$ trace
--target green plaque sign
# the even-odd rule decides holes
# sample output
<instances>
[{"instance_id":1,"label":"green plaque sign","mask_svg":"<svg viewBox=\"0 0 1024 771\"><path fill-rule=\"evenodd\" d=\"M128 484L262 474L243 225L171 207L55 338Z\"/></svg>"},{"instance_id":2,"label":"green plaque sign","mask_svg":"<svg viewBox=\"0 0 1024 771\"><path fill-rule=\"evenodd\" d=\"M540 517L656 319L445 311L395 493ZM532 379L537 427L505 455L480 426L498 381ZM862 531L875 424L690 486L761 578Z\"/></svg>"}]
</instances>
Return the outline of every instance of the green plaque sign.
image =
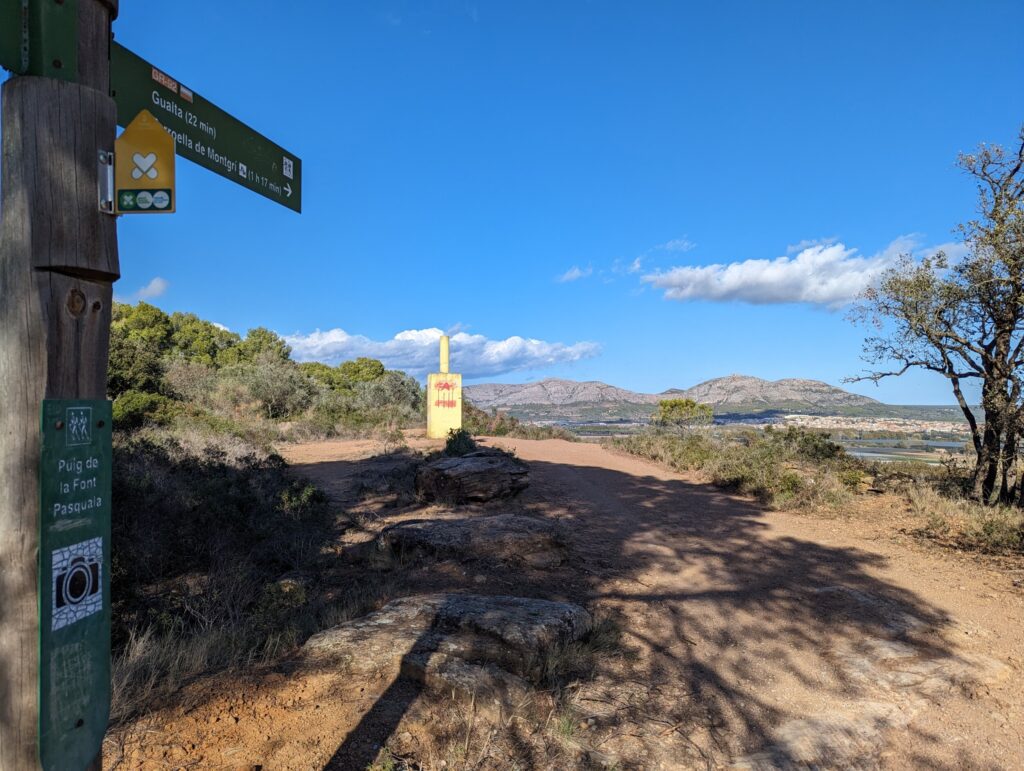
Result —
<instances>
[{"instance_id":1,"label":"green plaque sign","mask_svg":"<svg viewBox=\"0 0 1024 771\"><path fill-rule=\"evenodd\" d=\"M76 0L0 0L0 66L17 74L29 74L70 81L77 78L78 13Z\"/></svg>"},{"instance_id":2,"label":"green plaque sign","mask_svg":"<svg viewBox=\"0 0 1024 771\"><path fill-rule=\"evenodd\" d=\"M126 127L142 109L148 109L175 139L177 154L297 212L301 212L301 160L121 45L113 43L111 49L111 93L117 105L118 123Z\"/></svg>"},{"instance_id":3,"label":"green plaque sign","mask_svg":"<svg viewBox=\"0 0 1024 771\"><path fill-rule=\"evenodd\" d=\"M24 73L28 67L28 5L21 0L0 0L0 66L15 73Z\"/></svg>"},{"instance_id":4,"label":"green plaque sign","mask_svg":"<svg viewBox=\"0 0 1024 771\"><path fill-rule=\"evenodd\" d=\"M108 724L110 701L110 634L111 612L110 578L111 496L111 402L104 400L44 400L41 414L42 446L40 469L39 622L39 755L43 769L85 768L98 754Z\"/></svg>"}]
</instances>

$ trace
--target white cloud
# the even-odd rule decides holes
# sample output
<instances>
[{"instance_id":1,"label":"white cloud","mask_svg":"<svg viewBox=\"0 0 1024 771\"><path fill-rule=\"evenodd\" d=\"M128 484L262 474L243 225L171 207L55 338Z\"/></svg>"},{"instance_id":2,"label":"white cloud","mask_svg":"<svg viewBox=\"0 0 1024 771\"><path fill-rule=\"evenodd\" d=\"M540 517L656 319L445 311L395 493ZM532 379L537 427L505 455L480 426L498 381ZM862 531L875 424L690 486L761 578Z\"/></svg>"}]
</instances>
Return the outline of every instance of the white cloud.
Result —
<instances>
[{"instance_id":1,"label":"white cloud","mask_svg":"<svg viewBox=\"0 0 1024 771\"><path fill-rule=\"evenodd\" d=\"M668 251L686 252L696 248L697 244L693 242L684 236L680 238L671 240L663 244L661 244L656 248Z\"/></svg>"},{"instance_id":2,"label":"white cloud","mask_svg":"<svg viewBox=\"0 0 1024 771\"><path fill-rule=\"evenodd\" d=\"M306 335L284 336L292 348L294 358L300 361L320 361L331 364L361 356L379 359L389 368L400 369L414 376L422 376L438 368L438 341L443 331L436 328L402 331L389 340L377 341L361 335L351 335L339 328L325 331L318 330ZM492 340L482 335L459 332L451 336L451 353L452 369L467 378L488 377L518 370L533 370L557 364L582 360L598 355L600 348L596 343L580 342L570 345L514 336L501 340Z\"/></svg>"},{"instance_id":3,"label":"white cloud","mask_svg":"<svg viewBox=\"0 0 1024 771\"><path fill-rule=\"evenodd\" d=\"M642 262L643 258L641 256L637 256L632 262L627 269L629 273L634 273L639 272L642 268Z\"/></svg>"},{"instance_id":4,"label":"white cloud","mask_svg":"<svg viewBox=\"0 0 1024 771\"><path fill-rule=\"evenodd\" d=\"M163 278L158 276L153 278L150 282L136 292L136 296L140 299L151 299L159 297L163 295L169 287L169 282Z\"/></svg>"},{"instance_id":5,"label":"white cloud","mask_svg":"<svg viewBox=\"0 0 1024 771\"><path fill-rule=\"evenodd\" d=\"M833 236L828 238L810 239L803 239L796 244L787 245L786 254L789 255L803 251L809 247L823 245L830 245L835 243L839 240Z\"/></svg>"},{"instance_id":6,"label":"white cloud","mask_svg":"<svg viewBox=\"0 0 1024 771\"><path fill-rule=\"evenodd\" d=\"M917 251L914 255L920 258L933 256L938 252L943 252L951 263L954 263L966 256L969 252L969 248L964 242L947 242Z\"/></svg>"},{"instance_id":7,"label":"white cloud","mask_svg":"<svg viewBox=\"0 0 1024 771\"><path fill-rule=\"evenodd\" d=\"M731 263L702 266L684 266L645 275L642 280L664 290L666 299L679 300L737 301L755 304L807 303L836 308L852 301L903 253L913 252L917 244L916 237L911 235L898 237L880 253L868 258L839 242L819 243L802 247L795 256L783 256L773 259L754 259Z\"/></svg>"},{"instance_id":8,"label":"white cloud","mask_svg":"<svg viewBox=\"0 0 1024 771\"><path fill-rule=\"evenodd\" d=\"M591 265L584 269L582 269L577 266L574 266L567 271L556 278L557 281L562 283L575 281L584 278L588 277L593 273Z\"/></svg>"},{"instance_id":9,"label":"white cloud","mask_svg":"<svg viewBox=\"0 0 1024 771\"><path fill-rule=\"evenodd\" d=\"M163 295L171 284L164 278L157 276L145 285L130 295L126 296L115 295L115 298L118 302L131 303L141 300L148 300L157 298Z\"/></svg>"}]
</instances>

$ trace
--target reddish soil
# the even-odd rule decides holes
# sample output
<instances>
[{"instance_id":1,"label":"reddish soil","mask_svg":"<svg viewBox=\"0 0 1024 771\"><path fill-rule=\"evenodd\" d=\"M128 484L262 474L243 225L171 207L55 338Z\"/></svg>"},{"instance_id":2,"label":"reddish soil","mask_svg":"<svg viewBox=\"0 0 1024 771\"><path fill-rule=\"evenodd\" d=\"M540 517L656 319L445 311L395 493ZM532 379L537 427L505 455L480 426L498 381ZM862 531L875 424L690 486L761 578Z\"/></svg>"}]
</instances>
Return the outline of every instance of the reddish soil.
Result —
<instances>
[{"instance_id":1,"label":"reddish soil","mask_svg":"<svg viewBox=\"0 0 1024 771\"><path fill-rule=\"evenodd\" d=\"M800 767L811 756L824 768L1024 769L1024 698L1020 689L1024 654L1024 568L942 550L905 534L911 521L897 497L868 497L842 517L768 511L754 502L594 444L500 439L492 443L512 450L531 465L531 487L509 509L563 521L570 536L570 563L554 570L512 570L499 566L446 562L404 566L395 591L402 594L441 590L517 594L575 601L618 620L628 656L618 656L566 691L563 715L533 725L511 721L486 737L429 702L429 697L399 681L360 682L326 671L287 667L195 682L182 702L110 735L104 763L113 768L366 768L383 744L422 768L564 768L605 759L624 768ZM339 441L284 447L287 459L351 511L351 480L376 448L371 442ZM401 505L364 516L345 538L345 549L356 550L385 525L405 517L454 516L449 510Z\"/></svg>"}]
</instances>

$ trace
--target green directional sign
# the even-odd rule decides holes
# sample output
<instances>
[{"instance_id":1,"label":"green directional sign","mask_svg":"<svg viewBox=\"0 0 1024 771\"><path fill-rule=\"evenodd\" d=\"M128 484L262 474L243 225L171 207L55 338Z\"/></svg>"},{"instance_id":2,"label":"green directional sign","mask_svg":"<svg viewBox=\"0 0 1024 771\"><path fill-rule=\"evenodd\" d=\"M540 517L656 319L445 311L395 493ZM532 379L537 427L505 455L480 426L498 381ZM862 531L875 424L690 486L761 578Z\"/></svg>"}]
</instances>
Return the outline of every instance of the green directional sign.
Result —
<instances>
[{"instance_id":1,"label":"green directional sign","mask_svg":"<svg viewBox=\"0 0 1024 771\"><path fill-rule=\"evenodd\" d=\"M18 75L29 74L70 81L77 79L78 12L76 0L0 0L0 66Z\"/></svg>"},{"instance_id":2,"label":"green directional sign","mask_svg":"<svg viewBox=\"0 0 1024 771\"><path fill-rule=\"evenodd\" d=\"M28 7L20 0L0 0L0 66L13 72L20 73L27 69L27 35Z\"/></svg>"},{"instance_id":3,"label":"green directional sign","mask_svg":"<svg viewBox=\"0 0 1024 771\"><path fill-rule=\"evenodd\" d=\"M38 559L39 592L39 756L43 769L85 768L99 753L108 722L110 702L111 556L111 402L104 400L44 400L41 413L42 448L40 466L40 537Z\"/></svg>"},{"instance_id":4,"label":"green directional sign","mask_svg":"<svg viewBox=\"0 0 1024 771\"><path fill-rule=\"evenodd\" d=\"M175 139L177 154L297 212L301 212L301 160L121 45L113 42L111 50L111 92L117 106L119 124L126 127L142 109L149 110Z\"/></svg>"}]
</instances>

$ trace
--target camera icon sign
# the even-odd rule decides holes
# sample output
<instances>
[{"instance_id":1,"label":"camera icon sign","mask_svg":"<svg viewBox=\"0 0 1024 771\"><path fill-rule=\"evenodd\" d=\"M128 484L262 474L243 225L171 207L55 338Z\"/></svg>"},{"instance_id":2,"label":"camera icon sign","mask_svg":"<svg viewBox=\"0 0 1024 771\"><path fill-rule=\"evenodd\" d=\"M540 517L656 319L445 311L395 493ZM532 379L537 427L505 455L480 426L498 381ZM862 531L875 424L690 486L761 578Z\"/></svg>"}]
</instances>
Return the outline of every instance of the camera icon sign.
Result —
<instances>
[{"instance_id":1,"label":"camera icon sign","mask_svg":"<svg viewBox=\"0 0 1024 771\"><path fill-rule=\"evenodd\" d=\"M56 631L102 610L103 606L102 576L103 570L103 538L95 538L52 551L52 617L51 630Z\"/></svg>"}]
</instances>

